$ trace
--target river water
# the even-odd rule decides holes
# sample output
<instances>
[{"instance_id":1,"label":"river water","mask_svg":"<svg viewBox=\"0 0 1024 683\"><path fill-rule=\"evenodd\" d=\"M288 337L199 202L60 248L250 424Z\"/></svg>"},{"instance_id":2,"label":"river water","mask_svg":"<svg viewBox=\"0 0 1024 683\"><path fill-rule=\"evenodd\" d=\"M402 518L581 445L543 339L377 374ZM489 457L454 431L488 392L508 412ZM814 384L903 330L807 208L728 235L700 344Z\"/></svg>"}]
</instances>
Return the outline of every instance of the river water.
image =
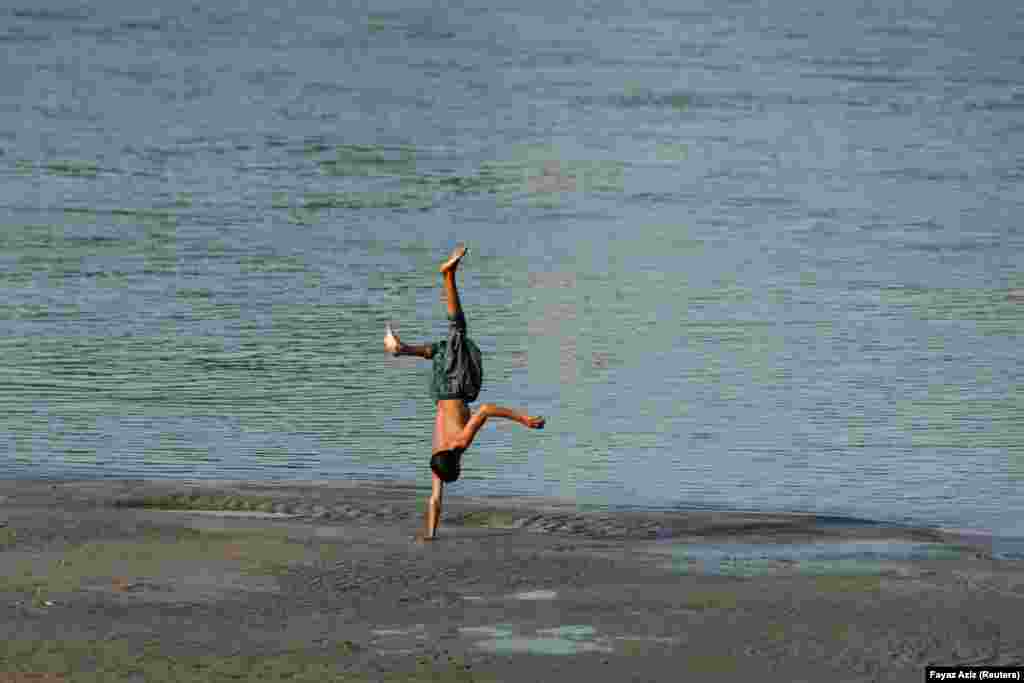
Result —
<instances>
[{"instance_id":1,"label":"river water","mask_svg":"<svg viewBox=\"0 0 1024 683\"><path fill-rule=\"evenodd\" d=\"M546 416L541 433L494 420L467 455L456 493L550 495L611 507L790 510L1024 535L1024 400L1020 344L1024 325L1024 10L1011 3L904 1L807 3L595 2L444 3L226 0L82 3L12 0L0 9L0 463L11 477L73 477L429 480L432 414L424 361L386 357L381 340L388 319L408 343L437 340L446 330L437 265L459 239L472 247L459 276L471 334L485 353L484 400Z\"/></svg>"}]
</instances>

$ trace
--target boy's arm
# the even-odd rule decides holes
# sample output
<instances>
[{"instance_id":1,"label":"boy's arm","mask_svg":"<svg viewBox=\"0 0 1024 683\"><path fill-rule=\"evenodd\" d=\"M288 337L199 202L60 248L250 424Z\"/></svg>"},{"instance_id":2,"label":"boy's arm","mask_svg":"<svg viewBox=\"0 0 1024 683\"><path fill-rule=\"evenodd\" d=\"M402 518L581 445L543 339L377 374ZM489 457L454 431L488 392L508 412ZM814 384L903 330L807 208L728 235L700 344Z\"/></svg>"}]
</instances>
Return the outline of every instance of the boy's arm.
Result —
<instances>
[{"instance_id":1,"label":"boy's arm","mask_svg":"<svg viewBox=\"0 0 1024 683\"><path fill-rule=\"evenodd\" d=\"M434 355L434 345L430 344L420 345L410 345L404 344L391 328L390 324L388 324L384 341L385 350L395 356L418 356L425 359L431 359Z\"/></svg>"},{"instance_id":2,"label":"boy's arm","mask_svg":"<svg viewBox=\"0 0 1024 683\"><path fill-rule=\"evenodd\" d=\"M397 353L398 356L407 355L417 356L426 359L432 359L434 354L433 344L415 345L408 345L400 342Z\"/></svg>"}]
</instances>

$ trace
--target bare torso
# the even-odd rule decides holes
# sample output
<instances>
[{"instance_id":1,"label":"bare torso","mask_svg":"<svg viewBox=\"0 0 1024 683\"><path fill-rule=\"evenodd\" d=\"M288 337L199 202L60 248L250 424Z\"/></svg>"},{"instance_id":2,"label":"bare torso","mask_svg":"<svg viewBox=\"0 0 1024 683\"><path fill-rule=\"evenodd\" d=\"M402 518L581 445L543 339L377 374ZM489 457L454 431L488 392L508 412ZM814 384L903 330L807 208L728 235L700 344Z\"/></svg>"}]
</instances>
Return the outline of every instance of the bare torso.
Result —
<instances>
[{"instance_id":1,"label":"bare torso","mask_svg":"<svg viewBox=\"0 0 1024 683\"><path fill-rule=\"evenodd\" d=\"M460 434L470 419L470 410L463 400L439 400L437 404L437 410L433 440L432 454L453 448L453 444Z\"/></svg>"}]
</instances>

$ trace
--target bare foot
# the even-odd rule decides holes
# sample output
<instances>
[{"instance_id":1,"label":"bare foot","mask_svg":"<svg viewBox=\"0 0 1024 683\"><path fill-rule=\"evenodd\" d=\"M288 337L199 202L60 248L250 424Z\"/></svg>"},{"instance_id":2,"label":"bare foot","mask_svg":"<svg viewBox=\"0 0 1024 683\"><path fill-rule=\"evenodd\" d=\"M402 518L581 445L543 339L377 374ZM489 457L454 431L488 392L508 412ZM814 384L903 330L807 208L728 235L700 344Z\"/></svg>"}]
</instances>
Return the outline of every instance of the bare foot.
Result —
<instances>
[{"instance_id":1,"label":"bare foot","mask_svg":"<svg viewBox=\"0 0 1024 683\"><path fill-rule=\"evenodd\" d=\"M546 422L543 417L536 417L526 416L523 422L524 426L533 429L543 429Z\"/></svg>"},{"instance_id":2,"label":"bare foot","mask_svg":"<svg viewBox=\"0 0 1024 683\"><path fill-rule=\"evenodd\" d=\"M468 248L462 243L456 245L448 259L440 266L439 270L442 274L455 269L460 261L468 252Z\"/></svg>"},{"instance_id":3,"label":"bare foot","mask_svg":"<svg viewBox=\"0 0 1024 683\"><path fill-rule=\"evenodd\" d=\"M423 531L416 532L415 539L414 539L416 543L421 544L432 541L436 540L436 536L429 536Z\"/></svg>"},{"instance_id":4,"label":"bare foot","mask_svg":"<svg viewBox=\"0 0 1024 683\"><path fill-rule=\"evenodd\" d=\"M398 337L394 333L389 323L386 328L386 333L384 341L385 350L394 356L398 356L401 343Z\"/></svg>"}]
</instances>

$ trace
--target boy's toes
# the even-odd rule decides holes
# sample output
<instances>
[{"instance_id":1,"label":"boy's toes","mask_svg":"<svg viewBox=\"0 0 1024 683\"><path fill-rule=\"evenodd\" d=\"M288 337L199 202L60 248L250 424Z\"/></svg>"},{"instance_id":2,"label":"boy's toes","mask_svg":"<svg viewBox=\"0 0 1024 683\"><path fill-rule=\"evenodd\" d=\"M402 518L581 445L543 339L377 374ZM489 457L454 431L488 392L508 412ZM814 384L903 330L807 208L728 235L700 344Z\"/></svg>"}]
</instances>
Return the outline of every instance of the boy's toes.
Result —
<instances>
[{"instance_id":1,"label":"boy's toes","mask_svg":"<svg viewBox=\"0 0 1024 683\"><path fill-rule=\"evenodd\" d=\"M532 417L529 421L529 427L535 429L542 429L545 424L545 419L542 417Z\"/></svg>"},{"instance_id":2,"label":"boy's toes","mask_svg":"<svg viewBox=\"0 0 1024 683\"><path fill-rule=\"evenodd\" d=\"M468 248L462 243L458 243L451 253L449 257L439 268L440 272L444 273L456 267L461 259L468 253Z\"/></svg>"}]
</instances>

